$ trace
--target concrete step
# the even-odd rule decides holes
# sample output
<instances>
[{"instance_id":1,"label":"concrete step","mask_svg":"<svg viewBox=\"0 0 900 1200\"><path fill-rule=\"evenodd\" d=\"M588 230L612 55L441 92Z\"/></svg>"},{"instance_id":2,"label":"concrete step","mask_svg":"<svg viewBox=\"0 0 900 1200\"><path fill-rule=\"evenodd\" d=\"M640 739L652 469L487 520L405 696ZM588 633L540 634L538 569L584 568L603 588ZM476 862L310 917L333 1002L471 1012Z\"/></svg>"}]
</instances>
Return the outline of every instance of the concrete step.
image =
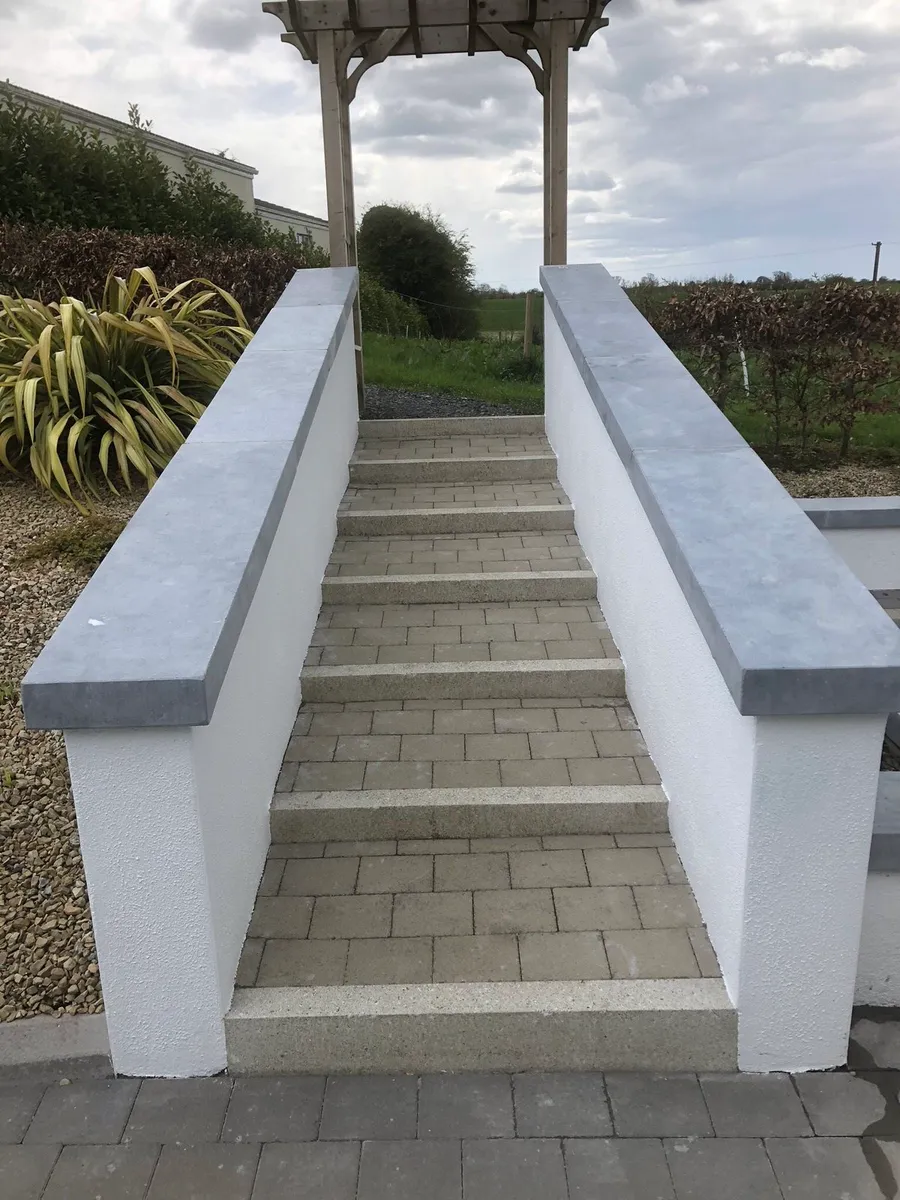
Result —
<instances>
[{"instance_id":1,"label":"concrete step","mask_svg":"<svg viewBox=\"0 0 900 1200\"><path fill-rule=\"evenodd\" d=\"M513 480L547 481L556 479L557 465L555 455L551 453L534 453L471 457L397 458L393 459L356 457L350 463L350 485L379 484L477 482L497 482Z\"/></svg>"},{"instance_id":2,"label":"concrete step","mask_svg":"<svg viewBox=\"0 0 900 1200\"><path fill-rule=\"evenodd\" d=\"M646 785L571 787L440 788L276 793L270 813L271 835L273 844L329 842L351 840L558 836L608 834L654 834L667 832L667 800L660 786Z\"/></svg>"},{"instance_id":3,"label":"concrete step","mask_svg":"<svg viewBox=\"0 0 900 1200\"><path fill-rule=\"evenodd\" d=\"M593 658L589 659L556 659L451 662L397 663L312 667L304 668L301 675L301 692L305 702L333 702L450 699L536 699L549 696L587 697L626 697L624 667L620 659Z\"/></svg>"},{"instance_id":4,"label":"concrete step","mask_svg":"<svg viewBox=\"0 0 900 1200\"><path fill-rule=\"evenodd\" d=\"M535 436L544 434L544 416L499 415L482 417L381 420L360 420L358 426L359 438L372 439L418 440L453 437L516 436Z\"/></svg>"},{"instance_id":5,"label":"concrete step","mask_svg":"<svg viewBox=\"0 0 900 1200\"><path fill-rule=\"evenodd\" d=\"M574 531L574 511L570 505L551 505L479 507L465 508L419 508L346 511L338 515L338 536L370 536L425 535L448 533L467 533L473 535L493 532Z\"/></svg>"},{"instance_id":6,"label":"concrete step","mask_svg":"<svg viewBox=\"0 0 900 1200\"><path fill-rule=\"evenodd\" d=\"M439 574L344 575L324 577L322 584L322 599L324 604L342 605L353 604L362 605L517 602L524 603L554 600L595 600L597 586L595 573L587 570L567 571L549 570Z\"/></svg>"},{"instance_id":7,"label":"concrete step","mask_svg":"<svg viewBox=\"0 0 900 1200\"><path fill-rule=\"evenodd\" d=\"M720 979L611 980L580 981L298 987L237 988L225 1022L229 1070L238 1075L290 1073L402 1073L478 1070L482 1071L581 1070L731 1071L736 1067L736 1015Z\"/></svg>"}]
</instances>

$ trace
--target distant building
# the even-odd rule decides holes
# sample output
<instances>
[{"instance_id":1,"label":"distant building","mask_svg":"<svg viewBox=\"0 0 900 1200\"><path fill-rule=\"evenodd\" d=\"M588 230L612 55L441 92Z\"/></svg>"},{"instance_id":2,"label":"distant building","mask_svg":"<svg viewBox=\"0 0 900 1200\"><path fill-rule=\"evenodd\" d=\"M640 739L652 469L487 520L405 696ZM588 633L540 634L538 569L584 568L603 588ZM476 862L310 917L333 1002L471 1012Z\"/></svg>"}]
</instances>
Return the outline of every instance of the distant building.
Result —
<instances>
[{"instance_id":1,"label":"distant building","mask_svg":"<svg viewBox=\"0 0 900 1200\"><path fill-rule=\"evenodd\" d=\"M311 242L328 250L328 221L308 214L254 198L253 178L259 173L255 168L214 152L199 149L160 135L153 131L137 130L129 124L29 90L6 82L5 88L21 101L34 108L55 110L67 123L94 131L104 140L112 142L126 134L140 134L166 167L175 174L184 173L186 159L191 159L210 172L215 181L224 185L239 198L246 209L257 214L281 232L292 233L298 242Z\"/></svg>"}]
</instances>

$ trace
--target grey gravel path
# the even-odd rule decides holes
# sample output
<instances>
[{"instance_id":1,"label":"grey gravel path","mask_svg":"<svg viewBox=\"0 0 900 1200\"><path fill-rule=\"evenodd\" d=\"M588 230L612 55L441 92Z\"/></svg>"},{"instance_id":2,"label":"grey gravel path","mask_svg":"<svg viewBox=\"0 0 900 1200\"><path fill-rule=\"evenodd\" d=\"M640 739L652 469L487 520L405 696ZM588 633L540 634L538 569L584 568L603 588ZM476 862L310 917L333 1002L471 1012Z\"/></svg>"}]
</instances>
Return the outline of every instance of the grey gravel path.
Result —
<instances>
[{"instance_id":1,"label":"grey gravel path","mask_svg":"<svg viewBox=\"0 0 900 1200\"><path fill-rule=\"evenodd\" d=\"M534 411L533 405L523 401L522 405L490 403L486 401L446 394L428 394L367 384L365 418L370 419L410 419L515 415Z\"/></svg>"},{"instance_id":2,"label":"grey gravel path","mask_svg":"<svg viewBox=\"0 0 900 1200\"><path fill-rule=\"evenodd\" d=\"M900 1190L900 1073L895 1070L792 1076L580 1074L224 1078L178 1081L71 1077L64 1081L35 1077L0 1084L0 1195L5 1200L890 1200Z\"/></svg>"}]
</instances>

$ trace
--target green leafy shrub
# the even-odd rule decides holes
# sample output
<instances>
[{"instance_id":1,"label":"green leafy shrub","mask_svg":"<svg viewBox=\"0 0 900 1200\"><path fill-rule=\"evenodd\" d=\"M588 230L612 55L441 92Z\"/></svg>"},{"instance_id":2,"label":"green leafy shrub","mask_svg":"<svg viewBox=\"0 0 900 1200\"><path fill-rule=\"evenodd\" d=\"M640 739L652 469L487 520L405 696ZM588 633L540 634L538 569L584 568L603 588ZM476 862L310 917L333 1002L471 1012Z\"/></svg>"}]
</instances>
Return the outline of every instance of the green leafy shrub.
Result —
<instances>
[{"instance_id":1,"label":"green leafy shrub","mask_svg":"<svg viewBox=\"0 0 900 1200\"><path fill-rule=\"evenodd\" d=\"M131 489L133 472L151 485L192 429L252 335L238 303L227 292L206 280L193 279L163 291L151 269L138 267L126 280L113 275L108 278L99 310L68 296L52 304L6 295L0 296L0 466L12 471L27 465L40 485L81 505L90 495L98 495L101 481L115 492L117 483Z\"/></svg>"},{"instance_id":2,"label":"green leafy shrub","mask_svg":"<svg viewBox=\"0 0 900 1200\"><path fill-rule=\"evenodd\" d=\"M423 314L433 336L451 339L473 338L478 334L481 304L473 285L474 271L469 243L465 236L453 234L442 217L425 210L420 211L408 206L378 205L366 211L359 229L358 246L360 266L386 288L414 302Z\"/></svg>"},{"instance_id":3,"label":"green leafy shrub","mask_svg":"<svg viewBox=\"0 0 900 1200\"><path fill-rule=\"evenodd\" d=\"M363 325L367 331L401 337L423 337L428 335L428 325L423 315L416 306L383 287L380 283L366 272L360 272L360 301Z\"/></svg>"}]
</instances>

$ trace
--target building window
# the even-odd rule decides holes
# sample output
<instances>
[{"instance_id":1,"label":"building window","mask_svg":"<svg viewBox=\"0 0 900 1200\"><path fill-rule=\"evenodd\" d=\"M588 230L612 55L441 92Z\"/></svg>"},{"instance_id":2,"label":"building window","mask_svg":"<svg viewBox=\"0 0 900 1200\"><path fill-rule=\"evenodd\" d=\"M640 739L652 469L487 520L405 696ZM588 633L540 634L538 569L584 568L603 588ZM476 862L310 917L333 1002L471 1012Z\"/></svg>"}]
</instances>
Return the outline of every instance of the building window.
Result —
<instances>
[{"instance_id":1,"label":"building window","mask_svg":"<svg viewBox=\"0 0 900 1200\"><path fill-rule=\"evenodd\" d=\"M305 232L301 232L294 230L294 236L296 241L300 244L306 246L311 246L313 241L311 233L307 231Z\"/></svg>"}]
</instances>

